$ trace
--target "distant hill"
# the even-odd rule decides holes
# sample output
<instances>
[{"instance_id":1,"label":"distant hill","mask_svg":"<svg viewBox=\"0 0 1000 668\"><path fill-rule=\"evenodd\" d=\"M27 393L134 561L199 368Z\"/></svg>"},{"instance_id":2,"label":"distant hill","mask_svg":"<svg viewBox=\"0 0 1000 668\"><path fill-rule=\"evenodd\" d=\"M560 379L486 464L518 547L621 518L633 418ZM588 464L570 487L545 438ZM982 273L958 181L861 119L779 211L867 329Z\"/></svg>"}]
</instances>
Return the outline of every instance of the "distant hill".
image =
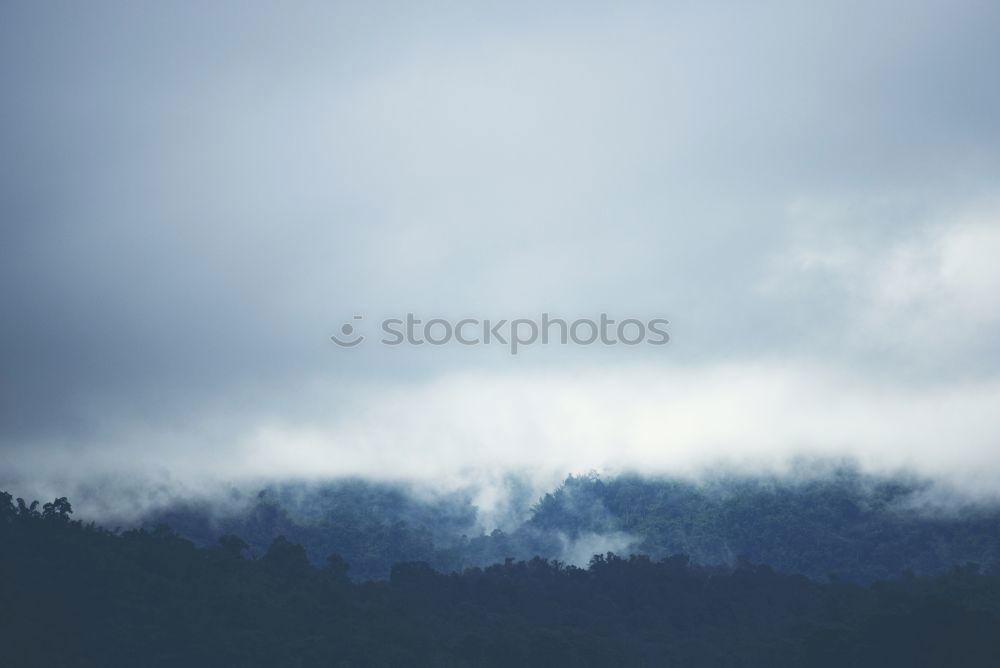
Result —
<instances>
[{"instance_id":1,"label":"distant hill","mask_svg":"<svg viewBox=\"0 0 1000 668\"><path fill-rule=\"evenodd\" d=\"M656 558L682 553L701 565L732 565L741 557L787 572L824 580L831 576L849 581L866 582L908 574L938 574L970 561L988 566L1000 562L1000 506L940 503L942 495L929 481L906 477L882 477L863 474L848 466L806 475L766 476L720 476L696 482L677 478L569 476L560 487L541 497L507 532L482 528L471 495L451 494L429 500L400 486L351 480L317 484L280 483L247 496L240 512L220 512L207 504L179 504L158 510L143 520L147 529L163 523L201 545L213 545L221 534L235 534L248 542L252 554L262 554L279 534L304 547L311 561L320 565L330 553L340 553L351 565L351 576L358 580L387 578L394 562L420 560L443 572L537 556L585 565L593 553L644 554Z\"/></svg>"}]
</instances>

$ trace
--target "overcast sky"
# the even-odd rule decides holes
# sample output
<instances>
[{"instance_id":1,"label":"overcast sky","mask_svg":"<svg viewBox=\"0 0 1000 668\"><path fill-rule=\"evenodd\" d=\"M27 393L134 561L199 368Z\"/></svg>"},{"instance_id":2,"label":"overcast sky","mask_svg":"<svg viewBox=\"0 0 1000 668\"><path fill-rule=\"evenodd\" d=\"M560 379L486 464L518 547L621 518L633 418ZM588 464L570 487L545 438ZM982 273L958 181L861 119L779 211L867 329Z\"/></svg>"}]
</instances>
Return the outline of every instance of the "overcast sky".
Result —
<instances>
[{"instance_id":1,"label":"overcast sky","mask_svg":"<svg viewBox=\"0 0 1000 668\"><path fill-rule=\"evenodd\" d=\"M0 485L60 492L85 479L143 477L180 483L206 477L370 475L447 483L519 469L542 478L583 470L682 471L717 462L773 467L799 454L852 456L869 467L905 467L988 486L1000 480L1000 8L994 1L899 2L307 3L3 2L0 15ZM669 346L530 347L514 358L499 347L336 347L328 337L360 313L362 332L386 316L536 318L542 311L565 317L669 318Z\"/></svg>"}]
</instances>

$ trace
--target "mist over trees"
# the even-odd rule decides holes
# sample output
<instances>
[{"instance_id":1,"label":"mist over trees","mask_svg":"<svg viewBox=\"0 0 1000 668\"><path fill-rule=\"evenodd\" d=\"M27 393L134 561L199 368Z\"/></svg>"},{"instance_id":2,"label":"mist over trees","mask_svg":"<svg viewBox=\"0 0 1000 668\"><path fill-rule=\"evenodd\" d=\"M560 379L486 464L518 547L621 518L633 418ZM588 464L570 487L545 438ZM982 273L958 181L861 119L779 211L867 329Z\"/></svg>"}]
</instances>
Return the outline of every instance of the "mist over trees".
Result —
<instances>
[{"instance_id":1,"label":"mist over trees","mask_svg":"<svg viewBox=\"0 0 1000 668\"><path fill-rule=\"evenodd\" d=\"M573 476L505 520L506 531L485 526L471 493L424 495L403 486L359 480L276 484L224 503L178 502L150 514L136 528L112 530L76 519L67 497L40 504L0 493L0 666L506 666L512 665L633 666L995 666L1000 645L1000 508L988 503L960 504L923 479L866 475L851 467L833 467L816 476L712 476L697 481L672 478Z\"/></svg>"},{"instance_id":2,"label":"mist over trees","mask_svg":"<svg viewBox=\"0 0 1000 668\"><path fill-rule=\"evenodd\" d=\"M40 506L1 493L0 504L0 661L5 666L468 666L824 666L993 666L1000 651L1000 574L970 563L939 576L907 577L865 586L839 581L823 583L740 560L728 567L696 566L682 554L657 561L644 556L595 555L585 569L538 557L444 575L422 560L396 563L385 581L354 583L347 578L347 561L334 553L319 567L311 564L303 547L277 536L259 559L247 558L247 544L237 536L225 535L214 545L200 548L166 527L113 532L72 519L71 503L65 497Z\"/></svg>"},{"instance_id":3,"label":"mist over trees","mask_svg":"<svg viewBox=\"0 0 1000 668\"><path fill-rule=\"evenodd\" d=\"M250 494L238 511L218 511L209 504L178 503L150 514L142 524L149 530L163 523L200 545L212 545L222 534L236 534L248 543L249 554L261 556L278 535L303 546L312 564L321 565L330 553L339 553L350 563L353 580L386 579L395 562L421 560L444 572L539 556L584 566L594 553L646 554L655 559L686 553L696 564L732 566L740 557L822 581L830 577L861 583L908 574L939 574L968 561L988 565L1000 561L1000 508L988 503L940 505L941 495L929 481L901 476L890 477L867 475L850 466L838 466L817 474L794 476L714 476L699 481L629 475L603 478L594 474L568 477L562 484L505 521L504 529L483 525L471 494L454 493L431 498L416 494L401 486L353 480L314 485L284 483Z\"/></svg>"}]
</instances>

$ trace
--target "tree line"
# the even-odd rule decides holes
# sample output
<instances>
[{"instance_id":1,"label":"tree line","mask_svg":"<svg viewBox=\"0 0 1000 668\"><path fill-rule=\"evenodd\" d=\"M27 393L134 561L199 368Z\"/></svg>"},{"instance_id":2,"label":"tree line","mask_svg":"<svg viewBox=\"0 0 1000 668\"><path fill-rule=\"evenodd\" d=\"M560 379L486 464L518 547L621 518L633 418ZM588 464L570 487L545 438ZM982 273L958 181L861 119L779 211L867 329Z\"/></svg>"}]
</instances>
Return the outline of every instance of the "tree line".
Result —
<instances>
[{"instance_id":1,"label":"tree line","mask_svg":"<svg viewBox=\"0 0 1000 668\"><path fill-rule=\"evenodd\" d=\"M575 567L548 558L507 561L443 574L421 560L395 563L384 581L354 582L348 577L350 565L337 553L315 566L302 546L279 536L262 555L251 557L241 537L225 534L214 545L200 547L166 527L113 531L72 519L72 507L65 497L40 506L0 492L0 664L6 666L603 666L994 666L1000 654L1000 573L971 563L938 575L904 577L863 585L835 579L823 582L740 559L730 566L699 566L683 555L666 557L595 555L587 567Z\"/></svg>"}]
</instances>

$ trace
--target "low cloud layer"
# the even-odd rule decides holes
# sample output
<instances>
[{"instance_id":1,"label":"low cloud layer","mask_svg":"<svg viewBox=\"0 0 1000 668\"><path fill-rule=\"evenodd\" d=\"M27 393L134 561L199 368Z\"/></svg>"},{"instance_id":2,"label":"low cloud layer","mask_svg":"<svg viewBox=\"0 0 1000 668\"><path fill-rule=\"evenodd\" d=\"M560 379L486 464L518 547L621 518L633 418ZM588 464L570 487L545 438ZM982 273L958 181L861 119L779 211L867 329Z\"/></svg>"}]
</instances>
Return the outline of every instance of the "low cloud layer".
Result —
<instances>
[{"instance_id":1,"label":"low cloud layer","mask_svg":"<svg viewBox=\"0 0 1000 668\"><path fill-rule=\"evenodd\" d=\"M536 494L554 486L567 472L605 471L697 476L720 466L745 472L782 471L801 458L849 458L868 471L887 473L905 471L936 478L971 493L989 493L1000 480L995 448L1000 436L994 409L1000 402L1000 383L994 379L908 385L851 376L803 363L797 364L736 364L691 368L628 368L506 374L460 374L415 384L360 385L347 397L330 388L332 411L292 420L280 417L221 429L209 421L176 431L152 430L129 424L96 446L43 447L22 456L6 472L36 487L39 471L54 490L90 484L102 477L112 488L143 478L162 494L193 493L228 482L292 478L333 478L351 476L411 482L445 491L478 487L477 504L489 514L506 501L505 476L513 471L526 477Z\"/></svg>"}]
</instances>

